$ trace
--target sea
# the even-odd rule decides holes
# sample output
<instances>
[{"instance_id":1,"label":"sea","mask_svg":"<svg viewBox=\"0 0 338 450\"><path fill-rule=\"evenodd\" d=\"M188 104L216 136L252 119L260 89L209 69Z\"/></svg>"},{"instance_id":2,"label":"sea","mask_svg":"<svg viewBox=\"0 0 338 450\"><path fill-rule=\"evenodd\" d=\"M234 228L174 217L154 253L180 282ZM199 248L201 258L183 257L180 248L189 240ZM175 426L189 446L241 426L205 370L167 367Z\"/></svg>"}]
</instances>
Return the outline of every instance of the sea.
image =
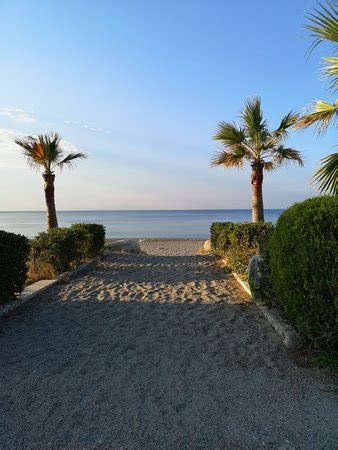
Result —
<instances>
[{"instance_id":1,"label":"sea","mask_svg":"<svg viewBox=\"0 0 338 450\"><path fill-rule=\"evenodd\" d=\"M59 226L67 227L74 223L98 223L106 226L106 238L208 238L210 233L210 227L213 222L229 221L234 222L251 222L251 209L226 209L224 210L148 210L76 211L57 211ZM46 230L46 213L42 211L21 211L17 212L0 212L0 230L23 234L30 238ZM265 214L265 220L274 223L283 211L282 209L266 209Z\"/></svg>"}]
</instances>

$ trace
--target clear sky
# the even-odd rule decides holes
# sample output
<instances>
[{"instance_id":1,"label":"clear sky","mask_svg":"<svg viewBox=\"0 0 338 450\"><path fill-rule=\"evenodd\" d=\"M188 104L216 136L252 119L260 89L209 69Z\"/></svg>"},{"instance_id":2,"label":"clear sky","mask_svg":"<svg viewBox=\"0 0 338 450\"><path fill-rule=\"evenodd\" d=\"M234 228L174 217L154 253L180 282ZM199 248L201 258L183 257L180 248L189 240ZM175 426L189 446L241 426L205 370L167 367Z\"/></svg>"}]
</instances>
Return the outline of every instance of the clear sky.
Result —
<instances>
[{"instance_id":1,"label":"clear sky","mask_svg":"<svg viewBox=\"0 0 338 450\"><path fill-rule=\"evenodd\" d=\"M74 170L56 174L56 201L58 209L152 209L247 208L251 207L249 169L242 171L209 168L210 156L219 148L212 137L218 122L234 120L246 97L260 94L266 117L273 128L288 110L299 110L314 100L320 98L332 100L327 83L320 78L320 58L331 53L323 44L307 61L305 55L310 43L303 28L306 13L316 4L310 0L286 0L282 2L262 0L119 0L0 0L0 210L44 210L42 178L28 168L12 140L15 135L58 131L65 139L67 148L76 147L88 154L88 160L80 161ZM318 138L311 130L293 135L288 144L304 152L306 168L290 167L266 175L264 185L265 206L269 208L284 207L315 194L309 185L309 179L321 157L329 153L336 142L336 130L331 130L324 138Z\"/></svg>"}]
</instances>

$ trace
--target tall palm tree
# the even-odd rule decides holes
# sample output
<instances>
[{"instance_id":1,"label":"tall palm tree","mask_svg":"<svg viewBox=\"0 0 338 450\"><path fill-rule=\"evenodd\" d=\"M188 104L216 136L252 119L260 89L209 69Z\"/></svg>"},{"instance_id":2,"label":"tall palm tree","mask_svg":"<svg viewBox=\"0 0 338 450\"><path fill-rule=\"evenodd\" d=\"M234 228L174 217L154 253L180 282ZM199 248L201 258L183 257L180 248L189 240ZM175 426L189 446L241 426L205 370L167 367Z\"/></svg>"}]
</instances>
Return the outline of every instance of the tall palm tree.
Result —
<instances>
[{"instance_id":1,"label":"tall palm tree","mask_svg":"<svg viewBox=\"0 0 338 450\"><path fill-rule=\"evenodd\" d=\"M211 166L223 166L227 168L241 168L246 160L251 166L252 204L252 222L264 221L263 195L262 190L264 170L273 170L283 165L293 162L303 166L303 162L299 151L284 146L283 142L288 136L288 129L294 125L298 119L298 115L290 112L282 119L280 124L276 130L271 131L263 117L263 112L261 108L261 101L258 96L246 101L245 105L240 114L241 122L239 125L227 122L219 122L217 130L214 139L220 142L221 146L221 150L212 157Z\"/></svg>"},{"instance_id":2,"label":"tall palm tree","mask_svg":"<svg viewBox=\"0 0 338 450\"><path fill-rule=\"evenodd\" d=\"M47 211L47 220L49 229L58 227L57 215L56 214L54 190L55 173L54 171L57 167L61 169L65 166L71 167L76 159L84 158L87 156L83 153L69 153L66 157L61 146L61 137L56 133L49 133L51 134L39 135L36 137L30 136L15 139L15 143L23 149L23 154L27 159L28 164L34 169L38 170L42 168L43 170L44 188Z\"/></svg>"},{"instance_id":3,"label":"tall palm tree","mask_svg":"<svg viewBox=\"0 0 338 450\"><path fill-rule=\"evenodd\" d=\"M318 8L308 16L309 24L304 27L311 32L310 37L314 39L308 53L311 53L315 47L323 42L330 42L334 43L334 49L337 50L338 34L338 11L337 2L326 1L325 5L320 3ZM334 124L338 116L338 98L331 103L324 100L318 100L311 105L309 112L301 116L299 120L294 127L298 129L302 129L315 125L319 134L324 134L330 124ZM321 160L321 166L315 173L312 179L320 193L337 194L338 156L337 152L329 155ZM331 56L324 58L325 65L323 71L324 76L331 79L330 89L334 92L338 89L338 56Z\"/></svg>"}]
</instances>

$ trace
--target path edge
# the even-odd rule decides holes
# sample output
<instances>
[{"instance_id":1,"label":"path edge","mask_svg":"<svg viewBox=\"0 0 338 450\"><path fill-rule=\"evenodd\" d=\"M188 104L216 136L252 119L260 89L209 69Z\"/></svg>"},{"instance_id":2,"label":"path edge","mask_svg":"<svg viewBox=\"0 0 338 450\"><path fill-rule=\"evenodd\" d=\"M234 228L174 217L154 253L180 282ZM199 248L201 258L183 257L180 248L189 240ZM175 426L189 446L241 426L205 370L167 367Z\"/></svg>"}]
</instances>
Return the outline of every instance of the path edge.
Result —
<instances>
[{"instance_id":1,"label":"path edge","mask_svg":"<svg viewBox=\"0 0 338 450\"><path fill-rule=\"evenodd\" d=\"M83 263L71 270L63 273L59 275L54 279L49 280L43 279L29 285L19 294L17 300L11 301L0 305L0 318L2 318L14 310L18 309L20 307L28 301L36 297L58 283L64 283L70 281L71 278L84 272L88 269L92 267L95 263L99 261L105 256L106 252L103 253L84 263Z\"/></svg>"},{"instance_id":2,"label":"path edge","mask_svg":"<svg viewBox=\"0 0 338 450\"><path fill-rule=\"evenodd\" d=\"M254 302L262 314L274 329L281 339L284 345L290 350L296 350L303 346L303 340L299 334L295 331L293 327L286 323L281 317L277 310L269 308L267 306ZM247 292L249 296L253 299L250 287L248 283L240 278L240 277L236 272L232 272L233 276L243 289Z\"/></svg>"}]
</instances>

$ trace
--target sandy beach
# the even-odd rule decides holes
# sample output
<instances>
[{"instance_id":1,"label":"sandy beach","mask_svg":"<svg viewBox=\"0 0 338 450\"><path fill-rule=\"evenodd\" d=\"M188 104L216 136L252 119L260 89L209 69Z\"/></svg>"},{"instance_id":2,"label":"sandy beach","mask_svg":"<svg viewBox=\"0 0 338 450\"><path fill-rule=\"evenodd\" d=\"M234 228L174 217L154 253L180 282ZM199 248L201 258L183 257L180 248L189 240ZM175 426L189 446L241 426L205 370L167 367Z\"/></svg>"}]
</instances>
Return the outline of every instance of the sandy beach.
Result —
<instances>
[{"instance_id":1,"label":"sandy beach","mask_svg":"<svg viewBox=\"0 0 338 450\"><path fill-rule=\"evenodd\" d=\"M337 390L332 377L321 371L300 366L231 275L226 275L213 256L196 254L204 240L194 239L154 239L141 241L143 254L109 254L90 271L65 284L57 285L0 321L0 401L1 405L0 448L284 448L336 448L338 440L337 423Z\"/></svg>"}]
</instances>

